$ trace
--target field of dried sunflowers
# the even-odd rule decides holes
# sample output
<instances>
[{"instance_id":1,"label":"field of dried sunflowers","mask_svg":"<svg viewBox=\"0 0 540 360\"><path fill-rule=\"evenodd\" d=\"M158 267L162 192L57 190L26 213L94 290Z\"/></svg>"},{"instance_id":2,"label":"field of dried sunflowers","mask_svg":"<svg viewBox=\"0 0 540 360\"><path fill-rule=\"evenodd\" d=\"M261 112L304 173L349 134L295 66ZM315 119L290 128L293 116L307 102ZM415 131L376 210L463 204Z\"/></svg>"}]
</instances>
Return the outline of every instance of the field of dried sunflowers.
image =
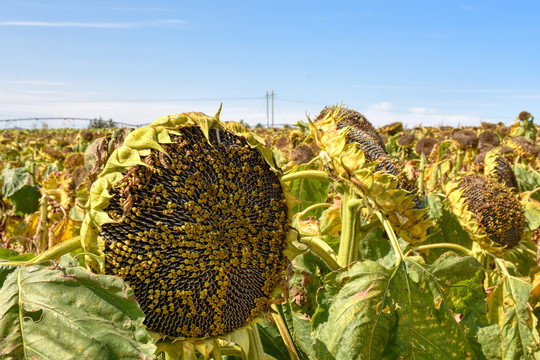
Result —
<instances>
[{"instance_id":1,"label":"field of dried sunflowers","mask_svg":"<svg viewBox=\"0 0 540 360\"><path fill-rule=\"evenodd\" d=\"M479 127L418 127L406 130L400 122L375 129L362 114L344 107L326 107L316 118L299 121L293 128L248 130L241 124L219 122L219 113L212 117L196 112L161 117L146 127L136 129L86 130L7 130L0 132L0 358L8 359L403 359L540 359L540 284L538 249L540 234L540 148L533 116L522 111L511 126L484 123Z\"/></svg>"}]
</instances>

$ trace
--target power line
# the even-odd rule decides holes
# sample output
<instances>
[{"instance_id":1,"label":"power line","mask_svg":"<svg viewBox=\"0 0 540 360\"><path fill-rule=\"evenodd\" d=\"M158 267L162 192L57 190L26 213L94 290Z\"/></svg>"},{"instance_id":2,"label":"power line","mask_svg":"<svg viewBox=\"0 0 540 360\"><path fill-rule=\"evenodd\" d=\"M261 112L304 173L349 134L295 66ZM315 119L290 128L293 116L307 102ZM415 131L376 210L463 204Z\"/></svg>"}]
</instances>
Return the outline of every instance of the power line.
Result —
<instances>
[{"instance_id":1,"label":"power line","mask_svg":"<svg viewBox=\"0 0 540 360\"><path fill-rule=\"evenodd\" d=\"M96 120L96 118L87 118L67 117L34 117L30 118L22 118L4 119L0 119L0 122L7 123L13 122L30 121L47 121L52 120L71 121L88 122ZM137 127L144 126L141 124L132 124L114 121L115 124L127 127Z\"/></svg>"}]
</instances>

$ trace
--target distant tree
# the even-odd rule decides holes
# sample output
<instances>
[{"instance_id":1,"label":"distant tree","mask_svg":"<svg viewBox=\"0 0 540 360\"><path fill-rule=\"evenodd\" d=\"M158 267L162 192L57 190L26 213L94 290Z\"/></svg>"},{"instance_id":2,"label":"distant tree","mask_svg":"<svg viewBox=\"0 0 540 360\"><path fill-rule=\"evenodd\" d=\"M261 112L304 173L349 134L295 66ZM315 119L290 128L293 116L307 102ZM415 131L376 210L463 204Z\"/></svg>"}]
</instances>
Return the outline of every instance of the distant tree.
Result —
<instances>
[{"instance_id":1,"label":"distant tree","mask_svg":"<svg viewBox=\"0 0 540 360\"><path fill-rule=\"evenodd\" d=\"M258 128L263 128L263 125L261 123L257 123L255 126L255 128L260 129Z\"/></svg>"},{"instance_id":2,"label":"distant tree","mask_svg":"<svg viewBox=\"0 0 540 360\"><path fill-rule=\"evenodd\" d=\"M249 129L251 126L242 119L240 119L239 122L241 124L244 126Z\"/></svg>"},{"instance_id":3,"label":"distant tree","mask_svg":"<svg viewBox=\"0 0 540 360\"><path fill-rule=\"evenodd\" d=\"M112 119L106 120L105 120L100 117L101 118L91 119L88 128L92 129L107 128L113 128L117 127L117 125Z\"/></svg>"}]
</instances>

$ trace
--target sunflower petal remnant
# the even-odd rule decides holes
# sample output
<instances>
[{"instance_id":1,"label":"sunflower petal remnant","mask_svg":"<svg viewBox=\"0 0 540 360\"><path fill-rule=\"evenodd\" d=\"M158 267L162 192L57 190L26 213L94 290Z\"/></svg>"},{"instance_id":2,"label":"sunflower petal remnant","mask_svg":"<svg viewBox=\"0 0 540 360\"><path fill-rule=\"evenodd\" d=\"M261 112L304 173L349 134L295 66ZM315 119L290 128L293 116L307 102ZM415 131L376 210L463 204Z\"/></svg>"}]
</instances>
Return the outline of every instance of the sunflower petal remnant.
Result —
<instances>
[{"instance_id":1,"label":"sunflower petal remnant","mask_svg":"<svg viewBox=\"0 0 540 360\"><path fill-rule=\"evenodd\" d=\"M112 154L92 187L88 209L82 231L87 251L102 254L104 272L121 277L129 284L146 316L145 325L152 331L169 336L196 339L226 335L250 323L270 306L274 289L282 282L284 271L289 262L285 255L289 232L288 209L280 181L280 172L276 167L270 152L239 124L225 124L200 112L161 117L148 126L132 131Z\"/></svg>"}]
</instances>

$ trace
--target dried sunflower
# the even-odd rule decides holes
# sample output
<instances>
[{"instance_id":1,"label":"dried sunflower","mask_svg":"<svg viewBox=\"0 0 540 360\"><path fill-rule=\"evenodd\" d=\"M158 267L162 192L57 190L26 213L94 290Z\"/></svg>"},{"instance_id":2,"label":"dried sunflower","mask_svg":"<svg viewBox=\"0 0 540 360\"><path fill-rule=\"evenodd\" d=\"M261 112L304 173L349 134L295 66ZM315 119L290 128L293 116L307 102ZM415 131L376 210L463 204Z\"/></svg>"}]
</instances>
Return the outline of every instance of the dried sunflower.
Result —
<instances>
[{"instance_id":1,"label":"dried sunflower","mask_svg":"<svg viewBox=\"0 0 540 360\"><path fill-rule=\"evenodd\" d=\"M424 219L426 210L420 209L421 203L414 193L414 186L401 171L398 163L387 156L384 148L380 146L380 139L370 123L362 116L353 116L354 121L347 120L347 115L356 113L352 110L344 110L340 108L325 108L314 122L310 122L312 134L320 148L328 154L332 168L336 175L343 180L359 195L368 197L388 218L403 239L411 243L419 243L425 239L426 231L431 225L430 221ZM360 124L362 129L346 124Z\"/></svg>"},{"instance_id":2,"label":"dried sunflower","mask_svg":"<svg viewBox=\"0 0 540 360\"><path fill-rule=\"evenodd\" d=\"M470 237L479 244L481 248L491 253L501 256L510 249L518 245L526 224L524 213L518 199L509 188L485 176L477 175L469 175L446 184L444 188L452 210L465 230L469 233Z\"/></svg>"},{"instance_id":3,"label":"dried sunflower","mask_svg":"<svg viewBox=\"0 0 540 360\"><path fill-rule=\"evenodd\" d=\"M517 180L513 170L511 166L501 152L501 148L498 147L491 150L485 154L484 163L484 174L490 177L496 181L506 186L515 193L517 193L519 188Z\"/></svg>"},{"instance_id":4,"label":"dried sunflower","mask_svg":"<svg viewBox=\"0 0 540 360\"><path fill-rule=\"evenodd\" d=\"M233 123L225 124L199 112L160 117L150 125L131 131L112 153L91 188L86 215L81 231L84 250L99 255L103 263L92 261L93 265L106 273L119 276L129 284L146 316L145 323L148 329L165 337L198 340L223 336L246 326L268 309L273 300L273 293L283 280L284 271L289 263L288 247L294 237L288 218L288 204L280 181L281 173L276 167L271 152L241 125Z\"/></svg>"}]
</instances>

